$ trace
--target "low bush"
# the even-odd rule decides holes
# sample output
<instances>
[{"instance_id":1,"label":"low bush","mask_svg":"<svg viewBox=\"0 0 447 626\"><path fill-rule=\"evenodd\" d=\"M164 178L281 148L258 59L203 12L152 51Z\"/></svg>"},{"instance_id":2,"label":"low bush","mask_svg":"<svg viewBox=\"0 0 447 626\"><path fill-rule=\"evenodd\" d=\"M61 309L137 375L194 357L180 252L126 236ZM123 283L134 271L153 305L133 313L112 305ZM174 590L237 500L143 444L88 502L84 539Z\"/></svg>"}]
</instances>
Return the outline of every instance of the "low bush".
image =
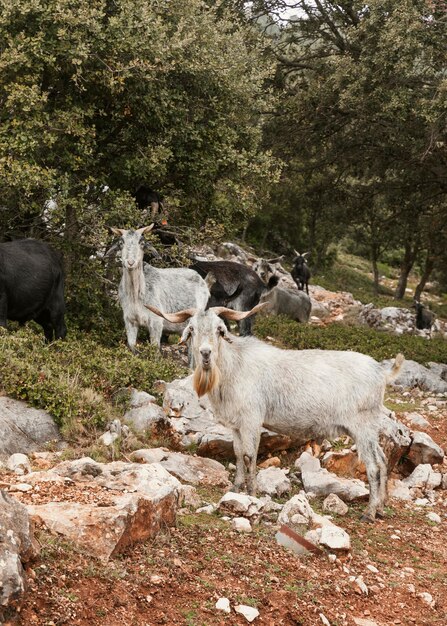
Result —
<instances>
[{"instance_id":1,"label":"low bush","mask_svg":"<svg viewBox=\"0 0 447 626\"><path fill-rule=\"evenodd\" d=\"M443 339L436 339L428 340L421 337L409 335L398 336L360 326L347 326L336 323L323 327L299 324L282 316L270 317L260 317L256 320L255 333L258 337L263 338L270 336L280 341L283 347L294 349L316 349L349 350L357 351L371 356L377 360L392 358L399 352L403 353L406 359L414 360L423 364L431 361L447 363L447 342Z\"/></svg>"},{"instance_id":2,"label":"low bush","mask_svg":"<svg viewBox=\"0 0 447 626\"><path fill-rule=\"evenodd\" d=\"M156 348L148 344L139 345L141 352L139 357L132 355L123 343L115 347L104 346L91 335L72 332L66 341L58 341L48 345L44 344L42 332L28 327L12 333L0 330L0 389L13 398L24 400L31 405L50 412L66 437L82 430L104 425L107 420L117 416L111 400L118 389L131 386L150 392L156 379L170 380L185 374L185 370L169 358L163 357Z\"/></svg>"}]
</instances>

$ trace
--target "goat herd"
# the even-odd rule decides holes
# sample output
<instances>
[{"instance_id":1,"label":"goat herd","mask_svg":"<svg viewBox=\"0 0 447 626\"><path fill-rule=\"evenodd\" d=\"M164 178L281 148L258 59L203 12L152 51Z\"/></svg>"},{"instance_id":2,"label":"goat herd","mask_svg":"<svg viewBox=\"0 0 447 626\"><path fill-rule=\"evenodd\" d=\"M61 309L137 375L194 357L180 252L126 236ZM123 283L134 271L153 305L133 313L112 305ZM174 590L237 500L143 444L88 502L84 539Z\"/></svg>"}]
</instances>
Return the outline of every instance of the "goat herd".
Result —
<instances>
[{"instance_id":1,"label":"goat herd","mask_svg":"<svg viewBox=\"0 0 447 626\"><path fill-rule=\"evenodd\" d=\"M160 345L162 334L182 332L181 342L188 342L194 387L199 397L207 393L217 420L233 430L236 464L235 489L247 489L250 494L256 490L256 462L262 426L304 440L330 438L347 434L355 440L360 457L365 464L370 487L370 499L363 518L371 520L383 512L386 498L387 462L379 443L379 428L381 417L390 414L383 404L385 386L398 372L404 359L399 353L391 367L387 368L370 357L356 352L319 350L283 350L251 337L251 320L265 306L281 306L281 290L275 289L278 278L268 271L268 261L256 271L237 263L195 261L190 268L157 268L144 261L144 252L155 255L156 251L142 236L152 229L152 225L134 230L112 229L120 238L115 247L121 248L122 275L119 292L129 348L135 352L139 326L147 326L152 343ZM0 326L6 326L7 318L24 323L31 318L42 326L47 341L65 337L62 258L45 243L32 240L21 240L0 244ZM292 274L298 286L302 321L308 321L311 301L306 293L310 276L305 256L297 253ZM232 320L239 324L240 336L232 335L227 324Z\"/></svg>"}]
</instances>

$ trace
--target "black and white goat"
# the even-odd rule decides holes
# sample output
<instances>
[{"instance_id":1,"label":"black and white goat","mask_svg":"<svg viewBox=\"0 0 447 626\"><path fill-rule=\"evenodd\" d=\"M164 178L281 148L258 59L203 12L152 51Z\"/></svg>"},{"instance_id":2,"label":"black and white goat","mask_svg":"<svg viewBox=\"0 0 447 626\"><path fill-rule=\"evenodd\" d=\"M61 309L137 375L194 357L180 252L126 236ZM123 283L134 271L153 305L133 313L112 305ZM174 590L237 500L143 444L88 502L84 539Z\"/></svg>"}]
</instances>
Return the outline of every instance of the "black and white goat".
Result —
<instances>
[{"instance_id":1,"label":"black and white goat","mask_svg":"<svg viewBox=\"0 0 447 626\"><path fill-rule=\"evenodd\" d=\"M428 330L431 332L432 327L435 321L435 314L431 311L426 308L420 301L414 300L414 306L416 310L416 316L415 325L418 330Z\"/></svg>"},{"instance_id":2,"label":"black and white goat","mask_svg":"<svg viewBox=\"0 0 447 626\"><path fill-rule=\"evenodd\" d=\"M211 296L209 303L209 307L224 306L236 311L248 311L258 304L261 296L277 285L279 280L277 276L271 276L266 285L256 272L246 266L239 263L228 261L204 261L196 260L190 267L196 271L204 278L210 273L213 280L209 283ZM252 318L241 318L242 320L238 327L242 336L252 334Z\"/></svg>"},{"instance_id":3,"label":"black and white goat","mask_svg":"<svg viewBox=\"0 0 447 626\"><path fill-rule=\"evenodd\" d=\"M293 260L293 267L291 272L291 276L297 285L299 291L305 289L307 294L309 294L308 284L311 276L310 270L307 264L307 258L311 252L308 252L301 254L294 249L296 256Z\"/></svg>"},{"instance_id":4,"label":"black and white goat","mask_svg":"<svg viewBox=\"0 0 447 626\"><path fill-rule=\"evenodd\" d=\"M207 393L214 413L219 422L232 429L237 466L234 486L236 490L246 487L250 494L256 491L256 464L262 426L274 431L305 440L331 438L347 434L355 440L359 454L365 464L370 488L370 500L364 515L369 521L384 510L387 488L387 461L379 442L380 418L390 413L383 404L385 385L396 376L404 360L402 354L397 356L391 369L387 369L370 357L356 352L320 350L283 350L265 343L253 337L237 337L229 333L223 320L241 320L249 317L265 306L261 304L250 311L240 312L221 307L205 310L190 309L168 315L150 306L152 312L171 322L189 322L182 334L181 342L190 341L196 366L193 377L194 387L199 397Z\"/></svg>"}]
</instances>

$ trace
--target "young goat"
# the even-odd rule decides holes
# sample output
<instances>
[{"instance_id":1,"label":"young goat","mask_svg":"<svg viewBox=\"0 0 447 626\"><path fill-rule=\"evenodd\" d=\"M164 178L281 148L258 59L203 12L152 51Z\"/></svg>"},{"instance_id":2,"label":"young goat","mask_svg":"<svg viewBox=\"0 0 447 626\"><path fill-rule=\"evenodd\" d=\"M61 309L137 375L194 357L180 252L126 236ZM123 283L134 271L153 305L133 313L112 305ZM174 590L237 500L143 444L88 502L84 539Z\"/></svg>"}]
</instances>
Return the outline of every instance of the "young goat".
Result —
<instances>
[{"instance_id":1,"label":"young goat","mask_svg":"<svg viewBox=\"0 0 447 626\"><path fill-rule=\"evenodd\" d=\"M168 322L164 322L158 317L147 311L144 305L150 303L166 312L175 311L181 308L194 306L200 308L205 308L210 295L206 283L195 271L185 268L166 268L160 269L143 262L144 250L148 249L156 253L155 249L143 239L143 233L152 229L153 225L135 230L128 230L112 228L113 233L121 235L121 257L123 272L118 291L120 301L123 311L128 346L132 352L136 353L136 343L139 327L144 326L148 328L151 342L159 347L162 334L178 333L184 327Z\"/></svg>"},{"instance_id":2,"label":"young goat","mask_svg":"<svg viewBox=\"0 0 447 626\"><path fill-rule=\"evenodd\" d=\"M217 420L233 430L237 468L234 487L239 490L246 485L249 493L254 493L256 488L256 461L262 426L276 432L299 437L303 440L331 438L348 434L355 440L360 456L365 464L370 487L370 501L363 517L370 521L383 512L386 497L387 475L387 461L379 443L380 415L389 413L382 403L386 383L397 375L404 359L402 355L398 355L391 370L387 371L371 357L355 352L316 350L283 350L267 344L253 337L235 337L228 332L222 319L239 320L252 315L265 305L261 304L246 312L237 312L221 306L204 311L190 309L169 315L149 306L151 311L173 322L182 322L191 318L180 340L184 342L190 340L196 366L193 377L194 387L199 397L207 393Z\"/></svg>"},{"instance_id":3,"label":"young goat","mask_svg":"<svg viewBox=\"0 0 447 626\"><path fill-rule=\"evenodd\" d=\"M291 272L291 276L297 285L299 291L305 289L307 294L309 294L308 284L311 276L310 268L307 265L307 257L310 253L308 252L301 254L295 250L294 251L297 256L293 260L294 265Z\"/></svg>"},{"instance_id":4,"label":"young goat","mask_svg":"<svg viewBox=\"0 0 447 626\"><path fill-rule=\"evenodd\" d=\"M414 300L414 306L416 310L416 317L415 324L417 329L422 330L428 329L430 332L435 320L435 314L431 311L427 309L423 304L416 300Z\"/></svg>"}]
</instances>

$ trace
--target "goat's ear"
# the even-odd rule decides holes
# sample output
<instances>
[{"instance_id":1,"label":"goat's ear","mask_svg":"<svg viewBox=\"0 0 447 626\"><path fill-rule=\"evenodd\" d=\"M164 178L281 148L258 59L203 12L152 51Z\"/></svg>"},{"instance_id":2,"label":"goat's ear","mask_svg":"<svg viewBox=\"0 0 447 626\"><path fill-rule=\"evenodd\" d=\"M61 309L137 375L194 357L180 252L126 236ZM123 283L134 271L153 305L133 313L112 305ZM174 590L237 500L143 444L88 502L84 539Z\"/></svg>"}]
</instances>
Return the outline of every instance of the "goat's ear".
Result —
<instances>
[{"instance_id":1,"label":"goat's ear","mask_svg":"<svg viewBox=\"0 0 447 626\"><path fill-rule=\"evenodd\" d=\"M191 336L191 331L189 325L184 329L184 330L178 343L178 345L186 344L189 339Z\"/></svg>"},{"instance_id":2,"label":"goat's ear","mask_svg":"<svg viewBox=\"0 0 447 626\"><path fill-rule=\"evenodd\" d=\"M193 308L188 309L180 311L176 313L165 313L161 311L157 308L153 306L144 304L146 305L143 305L153 313L163 318L172 323L181 323L185 321L197 313L197 309Z\"/></svg>"},{"instance_id":3,"label":"goat's ear","mask_svg":"<svg viewBox=\"0 0 447 626\"><path fill-rule=\"evenodd\" d=\"M153 229L154 225L154 223L151 224L151 225L140 228L135 231L136 233L137 234L141 236L144 232L149 232Z\"/></svg>"},{"instance_id":4,"label":"goat's ear","mask_svg":"<svg viewBox=\"0 0 447 626\"><path fill-rule=\"evenodd\" d=\"M225 319L236 321L239 321L250 317L267 306L268 306L268 303L260 303L253 308L249 311L235 311L231 309L224 307L214 307L209 310L213 311L217 315Z\"/></svg>"},{"instance_id":5,"label":"goat's ear","mask_svg":"<svg viewBox=\"0 0 447 626\"><path fill-rule=\"evenodd\" d=\"M217 280L213 272L208 272L208 273L205 278L205 282L209 290L210 290L217 281Z\"/></svg>"},{"instance_id":6,"label":"goat's ear","mask_svg":"<svg viewBox=\"0 0 447 626\"><path fill-rule=\"evenodd\" d=\"M124 236L124 235L127 231L124 229L122 229L114 227L110 227L111 232L115 234L115 235Z\"/></svg>"}]
</instances>

